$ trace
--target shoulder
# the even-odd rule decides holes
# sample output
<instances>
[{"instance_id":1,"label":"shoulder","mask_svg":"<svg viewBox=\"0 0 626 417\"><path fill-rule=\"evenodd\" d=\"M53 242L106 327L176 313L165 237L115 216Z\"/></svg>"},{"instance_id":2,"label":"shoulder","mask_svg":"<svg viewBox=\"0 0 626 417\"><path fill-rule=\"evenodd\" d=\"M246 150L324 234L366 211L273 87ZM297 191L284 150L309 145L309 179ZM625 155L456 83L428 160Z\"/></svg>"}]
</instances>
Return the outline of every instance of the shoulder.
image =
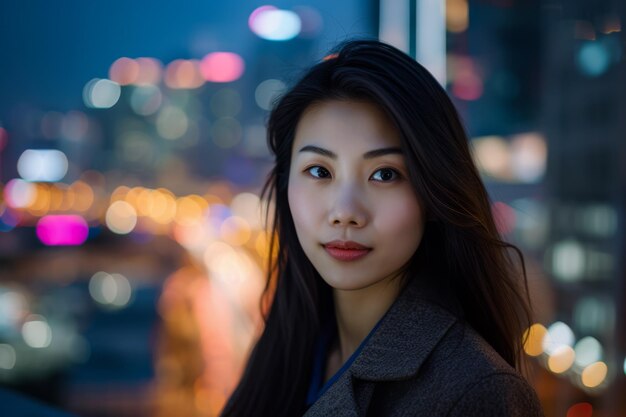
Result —
<instances>
[{"instance_id":1,"label":"shoulder","mask_svg":"<svg viewBox=\"0 0 626 417\"><path fill-rule=\"evenodd\" d=\"M433 352L431 358L425 364L421 377L432 382L436 386L446 389L440 394L447 399L445 415L452 417L457 416L543 416L538 398L534 390L522 375L505 361L473 328L459 321L452 327Z\"/></svg>"},{"instance_id":2,"label":"shoulder","mask_svg":"<svg viewBox=\"0 0 626 417\"><path fill-rule=\"evenodd\" d=\"M494 417L498 416L517 417L540 417L544 415L534 390L521 376L508 372L485 375L477 380L462 393L452 406L447 416L452 417L469 416Z\"/></svg>"}]
</instances>

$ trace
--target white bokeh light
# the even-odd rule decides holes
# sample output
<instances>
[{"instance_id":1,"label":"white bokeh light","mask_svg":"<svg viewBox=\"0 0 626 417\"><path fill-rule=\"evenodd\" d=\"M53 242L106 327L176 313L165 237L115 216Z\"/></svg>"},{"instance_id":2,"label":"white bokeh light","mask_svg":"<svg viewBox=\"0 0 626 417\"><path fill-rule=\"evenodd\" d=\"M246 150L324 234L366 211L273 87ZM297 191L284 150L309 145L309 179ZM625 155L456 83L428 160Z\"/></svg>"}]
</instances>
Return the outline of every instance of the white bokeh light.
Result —
<instances>
[{"instance_id":1,"label":"white bokeh light","mask_svg":"<svg viewBox=\"0 0 626 417\"><path fill-rule=\"evenodd\" d=\"M132 295L132 288L129 281L125 276L116 273L112 274L100 271L93 275L89 282L89 290L90 294L94 300L105 307L114 308L121 308L126 306L130 302Z\"/></svg>"},{"instance_id":2,"label":"white bokeh light","mask_svg":"<svg viewBox=\"0 0 626 417\"><path fill-rule=\"evenodd\" d=\"M575 360L576 364L582 367L585 367L590 364L601 360L603 352L602 346L598 340L591 336L587 336L579 340L575 345L574 349L576 353L576 358Z\"/></svg>"},{"instance_id":3,"label":"white bokeh light","mask_svg":"<svg viewBox=\"0 0 626 417\"><path fill-rule=\"evenodd\" d=\"M8 370L13 369L16 363L16 352L12 345L6 344L0 344L0 369Z\"/></svg>"},{"instance_id":4,"label":"white bokeh light","mask_svg":"<svg viewBox=\"0 0 626 417\"><path fill-rule=\"evenodd\" d=\"M31 315L22 326L22 337L27 345L34 348L45 348L51 345L52 337L52 332L49 325L43 316L37 315Z\"/></svg>"},{"instance_id":5,"label":"white bokeh light","mask_svg":"<svg viewBox=\"0 0 626 417\"><path fill-rule=\"evenodd\" d=\"M572 282L582 279L585 269L585 251L582 245L578 242L572 239L566 239L555 244L553 248L552 261L553 274L562 281Z\"/></svg>"},{"instance_id":6,"label":"white bokeh light","mask_svg":"<svg viewBox=\"0 0 626 417\"><path fill-rule=\"evenodd\" d=\"M563 346L567 346L571 347L574 343L574 334L570 327L566 324L560 321L554 323L548 327L547 331L549 331L543 340L542 345L544 352L550 355Z\"/></svg>"},{"instance_id":7,"label":"white bokeh light","mask_svg":"<svg viewBox=\"0 0 626 417\"><path fill-rule=\"evenodd\" d=\"M24 179L28 181L56 182L61 180L66 174L68 170L68 159L64 153L55 149L26 149L19 158L17 164L17 169L20 176Z\"/></svg>"},{"instance_id":8,"label":"white bokeh light","mask_svg":"<svg viewBox=\"0 0 626 417\"><path fill-rule=\"evenodd\" d=\"M262 6L253 12L249 20L250 29L257 35L263 39L275 41L284 41L292 39L300 33L302 25L301 19L296 12L278 9L270 6Z\"/></svg>"},{"instance_id":9,"label":"white bokeh light","mask_svg":"<svg viewBox=\"0 0 626 417\"><path fill-rule=\"evenodd\" d=\"M104 109L113 107L119 100L121 93L121 88L119 84L113 81L106 79L91 79L85 86L83 90L83 98L84 102L87 107Z\"/></svg>"},{"instance_id":10,"label":"white bokeh light","mask_svg":"<svg viewBox=\"0 0 626 417\"><path fill-rule=\"evenodd\" d=\"M127 234L133 231L137 223L137 213L134 207L127 202L122 200L120 200L111 204L107 210L105 217L107 227L113 232L120 235Z\"/></svg>"}]
</instances>

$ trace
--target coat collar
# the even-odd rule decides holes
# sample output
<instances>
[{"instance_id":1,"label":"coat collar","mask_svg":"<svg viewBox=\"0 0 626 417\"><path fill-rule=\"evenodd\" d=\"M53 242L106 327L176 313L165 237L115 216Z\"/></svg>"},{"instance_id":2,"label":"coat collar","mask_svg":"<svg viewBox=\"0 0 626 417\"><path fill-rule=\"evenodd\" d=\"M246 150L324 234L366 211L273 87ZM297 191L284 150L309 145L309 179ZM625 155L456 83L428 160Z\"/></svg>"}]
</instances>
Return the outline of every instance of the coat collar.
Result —
<instances>
[{"instance_id":1,"label":"coat collar","mask_svg":"<svg viewBox=\"0 0 626 417\"><path fill-rule=\"evenodd\" d=\"M406 379L416 374L424 361L447 331L457 320L455 316L446 309L434 302L432 295L421 284L422 280L415 276L407 285L390 308L376 332L372 335L351 367L351 374L360 379L368 381L389 381Z\"/></svg>"},{"instance_id":2,"label":"coat collar","mask_svg":"<svg viewBox=\"0 0 626 417\"><path fill-rule=\"evenodd\" d=\"M350 367L307 412L306 416L328 415L341 416L357 416L363 414L373 393L373 382L404 380L416 375L420 367L440 340L458 319L440 304L447 305L439 296L440 302L434 302L432 295L420 284L424 281L415 277L405 287L394 302L376 330L369 339L358 356Z\"/></svg>"}]
</instances>

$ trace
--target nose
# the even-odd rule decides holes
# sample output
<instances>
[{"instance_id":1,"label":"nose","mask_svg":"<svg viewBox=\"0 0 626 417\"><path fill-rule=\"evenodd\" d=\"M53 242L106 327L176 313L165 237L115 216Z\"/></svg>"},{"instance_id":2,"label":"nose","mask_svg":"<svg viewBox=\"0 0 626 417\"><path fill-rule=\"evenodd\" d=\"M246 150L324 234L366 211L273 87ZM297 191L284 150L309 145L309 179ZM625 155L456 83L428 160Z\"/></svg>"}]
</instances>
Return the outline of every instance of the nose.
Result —
<instances>
[{"instance_id":1,"label":"nose","mask_svg":"<svg viewBox=\"0 0 626 417\"><path fill-rule=\"evenodd\" d=\"M360 228L366 226L368 219L368 215L365 209L363 202L359 197L358 192L354 187L342 187L335 195L332 202L328 217L330 225L335 226L350 226Z\"/></svg>"}]
</instances>

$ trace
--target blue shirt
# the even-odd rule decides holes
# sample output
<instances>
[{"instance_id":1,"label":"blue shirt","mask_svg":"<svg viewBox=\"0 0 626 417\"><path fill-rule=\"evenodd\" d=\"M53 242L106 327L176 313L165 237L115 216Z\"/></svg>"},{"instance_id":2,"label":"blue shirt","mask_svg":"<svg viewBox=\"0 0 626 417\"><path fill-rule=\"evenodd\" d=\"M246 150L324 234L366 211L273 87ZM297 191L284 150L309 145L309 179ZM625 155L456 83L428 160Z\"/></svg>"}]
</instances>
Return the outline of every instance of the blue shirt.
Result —
<instances>
[{"instance_id":1,"label":"blue shirt","mask_svg":"<svg viewBox=\"0 0 626 417\"><path fill-rule=\"evenodd\" d=\"M327 381L323 385L323 379L325 372L326 359L333 340L337 339L337 327L334 318L327 323L322 329L319 337L315 344L313 368L306 402L306 406L309 407L319 399L350 366L358 356L370 337L376 331L386 314L386 312L348 359L334 375Z\"/></svg>"}]
</instances>

